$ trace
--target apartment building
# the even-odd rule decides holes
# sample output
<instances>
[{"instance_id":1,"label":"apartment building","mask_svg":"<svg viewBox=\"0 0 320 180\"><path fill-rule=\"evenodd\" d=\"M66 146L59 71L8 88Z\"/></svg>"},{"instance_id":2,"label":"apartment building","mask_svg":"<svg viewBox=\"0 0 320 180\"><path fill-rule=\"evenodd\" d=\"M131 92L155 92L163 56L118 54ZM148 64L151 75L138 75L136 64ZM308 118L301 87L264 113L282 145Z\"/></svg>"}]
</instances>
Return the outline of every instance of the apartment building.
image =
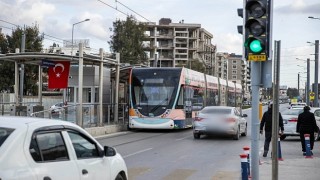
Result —
<instances>
[{"instance_id":1,"label":"apartment building","mask_svg":"<svg viewBox=\"0 0 320 180\"><path fill-rule=\"evenodd\" d=\"M251 84L250 77L250 63L246 61L242 60L242 55L236 55L235 53L231 53L228 57L228 80L242 85L242 88L245 96L249 96L250 88L250 82Z\"/></svg>"},{"instance_id":2,"label":"apartment building","mask_svg":"<svg viewBox=\"0 0 320 180\"><path fill-rule=\"evenodd\" d=\"M228 80L228 58L229 54L225 52L218 52L217 54L216 52L215 65L214 72L214 76L225 79L226 80Z\"/></svg>"},{"instance_id":3,"label":"apartment building","mask_svg":"<svg viewBox=\"0 0 320 180\"><path fill-rule=\"evenodd\" d=\"M203 28L201 28L201 24L185 23L183 19L178 23L172 23L171 19L167 18L161 18L158 25L154 22L147 24L146 39L144 42L144 51L148 54L149 58L149 66L166 67L178 67L187 66L189 61L199 61L203 63L206 68L212 68L214 64L213 60L214 60L216 50L216 46L212 45L211 41L214 36L209 32Z\"/></svg>"}]
</instances>

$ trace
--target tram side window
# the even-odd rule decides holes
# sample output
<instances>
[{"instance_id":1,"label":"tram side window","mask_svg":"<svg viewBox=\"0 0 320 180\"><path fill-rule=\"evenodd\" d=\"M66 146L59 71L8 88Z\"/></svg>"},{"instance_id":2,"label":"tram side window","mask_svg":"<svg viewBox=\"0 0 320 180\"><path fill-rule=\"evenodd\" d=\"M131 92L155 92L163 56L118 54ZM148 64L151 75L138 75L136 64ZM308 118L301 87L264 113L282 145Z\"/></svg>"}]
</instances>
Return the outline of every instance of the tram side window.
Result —
<instances>
[{"instance_id":1,"label":"tram side window","mask_svg":"<svg viewBox=\"0 0 320 180\"><path fill-rule=\"evenodd\" d=\"M217 93L213 90L209 89L207 95L207 106L215 106L217 105L218 97Z\"/></svg>"},{"instance_id":2,"label":"tram side window","mask_svg":"<svg viewBox=\"0 0 320 180\"><path fill-rule=\"evenodd\" d=\"M176 109L183 109L184 107L184 93L183 89L185 88L181 88L179 94L178 100L176 105L175 108Z\"/></svg>"},{"instance_id":3,"label":"tram side window","mask_svg":"<svg viewBox=\"0 0 320 180\"><path fill-rule=\"evenodd\" d=\"M192 102L192 106L196 107L192 109L197 110L198 110L202 109L203 105L203 98L204 100L203 96L204 92L203 94L203 89L194 89L194 92L192 98L191 97Z\"/></svg>"}]
</instances>

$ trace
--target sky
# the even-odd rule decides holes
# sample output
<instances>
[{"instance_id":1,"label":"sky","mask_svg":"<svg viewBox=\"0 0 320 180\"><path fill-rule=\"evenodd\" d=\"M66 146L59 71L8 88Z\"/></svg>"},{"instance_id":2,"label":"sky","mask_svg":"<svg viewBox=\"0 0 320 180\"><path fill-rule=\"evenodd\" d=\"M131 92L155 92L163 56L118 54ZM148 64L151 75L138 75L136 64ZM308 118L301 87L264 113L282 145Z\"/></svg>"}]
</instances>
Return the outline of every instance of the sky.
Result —
<instances>
[{"instance_id":1,"label":"sky","mask_svg":"<svg viewBox=\"0 0 320 180\"><path fill-rule=\"evenodd\" d=\"M112 33L110 30L114 21L118 19L125 20L126 15L133 15L140 21L144 22L149 21L158 23L159 19L164 18L170 18L173 22L177 23L182 20L186 23L192 23L201 24L201 27L213 34L212 43L216 45L218 52L224 52L242 54L242 35L237 33L237 26L243 24L243 19L237 15L237 9L243 7L243 0L142 0L29 0L1 0L0 5L1 9L0 14L0 27L5 34L10 34L14 24L20 26L37 24L41 32L46 34L44 41L44 49L55 43L62 45L61 39L71 39L72 35L72 28L73 24L88 18L91 20L74 26L74 39L90 39L90 45L96 53L100 47L109 52L108 42ZM298 72L301 72L300 79L300 88L304 86L306 82L306 59L310 57L311 61L310 81L314 82L314 61L315 45L306 41L313 42L320 39L320 20L307 18L309 16L320 17L320 0L274 0L273 29L273 40L281 40L280 73L280 85L285 85L296 89L298 85ZM130 11L132 10L139 14Z\"/></svg>"}]
</instances>

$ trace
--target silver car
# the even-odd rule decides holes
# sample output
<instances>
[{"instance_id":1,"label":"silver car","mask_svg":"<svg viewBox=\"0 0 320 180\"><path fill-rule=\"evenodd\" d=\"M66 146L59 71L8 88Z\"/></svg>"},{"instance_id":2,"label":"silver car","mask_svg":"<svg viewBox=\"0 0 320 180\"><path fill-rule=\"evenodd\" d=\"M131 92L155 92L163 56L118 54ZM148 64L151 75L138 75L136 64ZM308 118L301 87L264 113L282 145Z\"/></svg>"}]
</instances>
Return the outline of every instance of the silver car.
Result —
<instances>
[{"instance_id":1,"label":"silver car","mask_svg":"<svg viewBox=\"0 0 320 180\"><path fill-rule=\"evenodd\" d=\"M303 108L291 108L293 109L289 109L282 112L281 113L283 119L284 129L283 135L279 138L282 140L283 140L288 136L299 136L299 133L296 132L296 128L298 119L298 115L303 112Z\"/></svg>"},{"instance_id":2,"label":"silver car","mask_svg":"<svg viewBox=\"0 0 320 180\"><path fill-rule=\"evenodd\" d=\"M193 134L195 139L200 139L201 135L208 134L216 134L231 135L234 140L239 140L240 136L247 136L247 120L243 117L247 117L246 113L242 115L241 114L238 109L234 107L220 106L207 106L198 113L193 122Z\"/></svg>"},{"instance_id":3,"label":"silver car","mask_svg":"<svg viewBox=\"0 0 320 180\"><path fill-rule=\"evenodd\" d=\"M317 125L319 128L320 129L320 111L320 107L312 107L310 111L310 112L314 113L314 114L316 121ZM320 130L318 131L319 132L315 132L315 136L313 137L315 137L315 141L319 140L320 138Z\"/></svg>"}]
</instances>

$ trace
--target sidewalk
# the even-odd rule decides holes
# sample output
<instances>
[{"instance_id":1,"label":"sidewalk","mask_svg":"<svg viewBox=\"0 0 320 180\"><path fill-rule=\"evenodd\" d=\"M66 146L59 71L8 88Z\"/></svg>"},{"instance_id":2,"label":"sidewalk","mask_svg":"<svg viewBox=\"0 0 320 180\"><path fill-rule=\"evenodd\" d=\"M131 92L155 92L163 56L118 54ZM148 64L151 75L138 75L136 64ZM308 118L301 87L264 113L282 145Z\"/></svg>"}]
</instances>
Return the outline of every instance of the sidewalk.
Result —
<instances>
[{"instance_id":1,"label":"sidewalk","mask_svg":"<svg viewBox=\"0 0 320 180\"><path fill-rule=\"evenodd\" d=\"M307 159L303 156L292 159L284 159L284 161L279 161L278 179L281 180L319 180L320 178L320 157L314 157L311 159ZM260 165L259 170L259 180L271 180L272 178L272 159L269 157L265 158L261 158L262 165Z\"/></svg>"}]
</instances>

